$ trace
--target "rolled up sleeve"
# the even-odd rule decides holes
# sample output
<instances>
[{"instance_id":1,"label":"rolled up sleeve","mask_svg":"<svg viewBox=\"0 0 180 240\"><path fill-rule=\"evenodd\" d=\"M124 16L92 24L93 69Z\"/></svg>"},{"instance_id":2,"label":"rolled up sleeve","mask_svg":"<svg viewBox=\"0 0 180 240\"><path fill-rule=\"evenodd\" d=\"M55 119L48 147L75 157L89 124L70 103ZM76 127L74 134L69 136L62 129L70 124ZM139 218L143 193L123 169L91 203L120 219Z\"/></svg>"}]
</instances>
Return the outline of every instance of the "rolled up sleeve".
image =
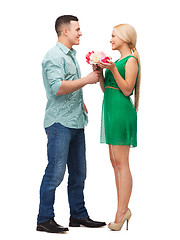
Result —
<instances>
[{"instance_id":1,"label":"rolled up sleeve","mask_svg":"<svg viewBox=\"0 0 180 240\"><path fill-rule=\"evenodd\" d=\"M54 95L56 95L60 87L62 82L65 78L64 69L63 63L57 60L48 60L45 65L46 72L49 85L51 92Z\"/></svg>"}]
</instances>

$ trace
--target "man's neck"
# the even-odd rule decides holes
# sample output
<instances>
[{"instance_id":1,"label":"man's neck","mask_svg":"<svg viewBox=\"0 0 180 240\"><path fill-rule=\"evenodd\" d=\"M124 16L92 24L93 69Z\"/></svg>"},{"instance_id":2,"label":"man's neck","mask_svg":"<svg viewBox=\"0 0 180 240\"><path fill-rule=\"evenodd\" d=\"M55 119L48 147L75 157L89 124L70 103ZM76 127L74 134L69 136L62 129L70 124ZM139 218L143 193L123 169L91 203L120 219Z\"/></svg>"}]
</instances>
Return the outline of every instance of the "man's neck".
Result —
<instances>
[{"instance_id":1,"label":"man's neck","mask_svg":"<svg viewBox=\"0 0 180 240\"><path fill-rule=\"evenodd\" d=\"M65 46L69 49L71 49L73 45L69 43L69 42L64 39L60 38L58 38L58 42L59 42Z\"/></svg>"}]
</instances>

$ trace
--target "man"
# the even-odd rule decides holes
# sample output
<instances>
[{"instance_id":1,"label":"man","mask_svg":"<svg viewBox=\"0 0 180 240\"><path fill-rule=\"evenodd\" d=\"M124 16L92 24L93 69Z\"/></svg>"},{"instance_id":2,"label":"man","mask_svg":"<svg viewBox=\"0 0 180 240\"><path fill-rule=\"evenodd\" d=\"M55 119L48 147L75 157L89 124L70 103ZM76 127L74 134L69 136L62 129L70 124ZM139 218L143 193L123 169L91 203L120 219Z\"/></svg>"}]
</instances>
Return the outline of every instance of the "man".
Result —
<instances>
[{"instance_id":1,"label":"man","mask_svg":"<svg viewBox=\"0 0 180 240\"><path fill-rule=\"evenodd\" d=\"M70 221L69 226L74 227L78 227L81 225L88 227L100 227L106 225L104 222L98 222L91 220L85 207L84 196L83 192L86 175L85 141L84 132L84 128L87 123L87 110L84 104L83 99L82 87L88 84L93 84L98 82L100 72L96 71L92 72L85 77L81 78L80 68L76 59L76 51L71 47L74 45L79 45L79 40L82 35L77 17L69 15L64 15L56 19L55 28L58 35L58 41L55 47L50 50L46 55L42 63L43 79L48 101L45 114L44 125L48 139L47 149L48 157L48 163L42 181L40 191L40 201L37 227L37 231L44 231L54 233L69 231L68 229L57 224L54 219L54 211L55 191L62 181L65 173L66 165L67 165L69 174L68 181L68 197L70 209Z\"/></svg>"}]
</instances>

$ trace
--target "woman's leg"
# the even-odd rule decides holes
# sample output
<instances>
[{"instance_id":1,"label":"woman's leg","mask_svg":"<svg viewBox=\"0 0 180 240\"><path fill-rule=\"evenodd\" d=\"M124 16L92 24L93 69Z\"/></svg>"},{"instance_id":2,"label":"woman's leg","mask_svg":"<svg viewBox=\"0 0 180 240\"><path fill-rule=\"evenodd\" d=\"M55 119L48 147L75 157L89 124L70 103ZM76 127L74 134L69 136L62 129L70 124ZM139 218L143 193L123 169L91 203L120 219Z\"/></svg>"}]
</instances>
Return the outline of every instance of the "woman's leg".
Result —
<instances>
[{"instance_id":1,"label":"woman's leg","mask_svg":"<svg viewBox=\"0 0 180 240\"><path fill-rule=\"evenodd\" d=\"M110 154L111 161L115 172L116 184L117 188L118 200L118 204L115 222L116 223L120 222L126 212L128 208L128 205L130 198L132 190L132 178L129 166L129 153L130 147L128 146L111 145L110 148L111 149Z\"/></svg>"},{"instance_id":2,"label":"woman's leg","mask_svg":"<svg viewBox=\"0 0 180 240\"><path fill-rule=\"evenodd\" d=\"M113 152L112 147L113 146L109 145L109 153L112 166L114 170L115 178L117 193L118 204L120 201L120 178L119 173L116 162L115 163L115 158Z\"/></svg>"}]
</instances>

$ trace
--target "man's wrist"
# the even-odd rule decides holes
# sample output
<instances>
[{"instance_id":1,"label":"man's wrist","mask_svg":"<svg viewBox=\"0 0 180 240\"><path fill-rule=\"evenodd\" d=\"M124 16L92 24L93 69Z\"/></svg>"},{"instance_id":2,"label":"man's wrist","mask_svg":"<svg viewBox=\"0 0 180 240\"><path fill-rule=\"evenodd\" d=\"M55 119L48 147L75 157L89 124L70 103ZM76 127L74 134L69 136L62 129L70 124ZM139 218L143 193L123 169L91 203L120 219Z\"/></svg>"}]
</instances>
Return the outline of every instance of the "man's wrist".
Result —
<instances>
[{"instance_id":1,"label":"man's wrist","mask_svg":"<svg viewBox=\"0 0 180 240\"><path fill-rule=\"evenodd\" d=\"M82 82L83 80L84 86L88 84L88 77L81 78Z\"/></svg>"}]
</instances>

